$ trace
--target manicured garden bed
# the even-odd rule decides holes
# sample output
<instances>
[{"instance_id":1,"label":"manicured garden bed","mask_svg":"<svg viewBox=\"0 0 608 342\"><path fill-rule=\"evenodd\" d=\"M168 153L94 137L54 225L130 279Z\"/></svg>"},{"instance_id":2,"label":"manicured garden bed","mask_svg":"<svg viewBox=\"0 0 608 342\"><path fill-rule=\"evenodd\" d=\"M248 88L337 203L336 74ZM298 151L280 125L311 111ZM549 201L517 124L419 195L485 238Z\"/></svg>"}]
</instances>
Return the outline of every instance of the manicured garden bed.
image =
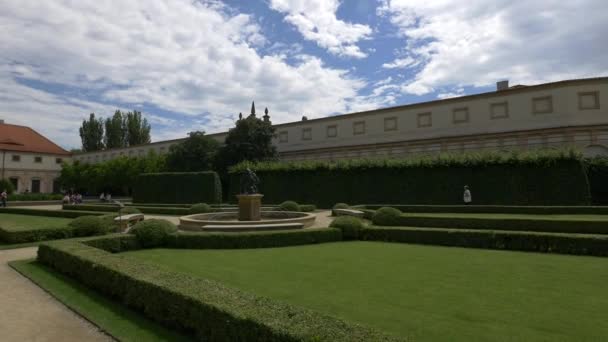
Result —
<instances>
[{"instance_id":1,"label":"manicured garden bed","mask_svg":"<svg viewBox=\"0 0 608 342\"><path fill-rule=\"evenodd\" d=\"M414 340L494 340L504 338L515 340L600 340L608 334L608 295L604 289L608 279L608 259L598 258L422 246L371 242L350 242L283 248L244 250L195 250L153 249L121 253L126 257L188 275L215 280L236 288L353 321Z\"/></svg>"},{"instance_id":2,"label":"manicured garden bed","mask_svg":"<svg viewBox=\"0 0 608 342\"><path fill-rule=\"evenodd\" d=\"M11 244L52 239L66 238L70 236L68 225L72 220L65 218L34 216L12 214L0 213L0 241Z\"/></svg>"}]
</instances>

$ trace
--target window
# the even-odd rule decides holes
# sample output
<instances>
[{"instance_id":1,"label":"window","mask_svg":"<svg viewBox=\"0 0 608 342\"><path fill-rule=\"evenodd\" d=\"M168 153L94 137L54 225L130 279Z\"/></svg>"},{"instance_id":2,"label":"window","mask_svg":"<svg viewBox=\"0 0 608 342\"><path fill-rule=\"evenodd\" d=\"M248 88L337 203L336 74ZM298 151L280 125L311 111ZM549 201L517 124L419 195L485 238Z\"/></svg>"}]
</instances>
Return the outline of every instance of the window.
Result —
<instances>
[{"instance_id":1,"label":"window","mask_svg":"<svg viewBox=\"0 0 608 342\"><path fill-rule=\"evenodd\" d=\"M358 121L353 123L353 134L356 135L360 135L365 133L365 121Z\"/></svg>"},{"instance_id":2,"label":"window","mask_svg":"<svg viewBox=\"0 0 608 342\"><path fill-rule=\"evenodd\" d=\"M337 125L331 125L327 126L327 138L332 138L337 137Z\"/></svg>"},{"instance_id":3,"label":"window","mask_svg":"<svg viewBox=\"0 0 608 342\"><path fill-rule=\"evenodd\" d=\"M432 114L431 112L427 112L425 113L421 113L417 114L417 126L418 128L431 127L432 125Z\"/></svg>"},{"instance_id":4,"label":"window","mask_svg":"<svg viewBox=\"0 0 608 342\"><path fill-rule=\"evenodd\" d=\"M37 163L42 163L42 157L40 156L35 156L34 158L34 162Z\"/></svg>"},{"instance_id":5,"label":"window","mask_svg":"<svg viewBox=\"0 0 608 342\"><path fill-rule=\"evenodd\" d=\"M62 158L56 158L55 162L57 163L55 164L61 164L63 162ZM84 157L83 158L84 160Z\"/></svg>"},{"instance_id":6,"label":"window","mask_svg":"<svg viewBox=\"0 0 608 342\"><path fill-rule=\"evenodd\" d=\"M31 192L34 193L40 193L40 187L41 183L40 179L32 179L31 182Z\"/></svg>"},{"instance_id":7,"label":"window","mask_svg":"<svg viewBox=\"0 0 608 342\"><path fill-rule=\"evenodd\" d=\"M384 131L396 131L398 128L397 121L397 117L390 117L388 118L384 118Z\"/></svg>"},{"instance_id":8,"label":"window","mask_svg":"<svg viewBox=\"0 0 608 342\"><path fill-rule=\"evenodd\" d=\"M494 103L490 104L490 115L491 119L493 119L508 118L509 116L508 106L508 102L504 101L506 102Z\"/></svg>"},{"instance_id":9,"label":"window","mask_svg":"<svg viewBox=\"0 0 608 342\"><path fill-rule=\"evenodd\" d=\"M303 128L302 131L302 140L312 140L312 128Z\"/></svg>"},{"instance_id":10,"label":"window","mask_svg":"<svg viewBox=\"0 0 608 342\"><path fill-rule=\"evenodd\" d=\"M281 131L283 132L279 132L279 142L282 143L287 143L288 141L288 132L286 131Z\"/></svg>"},{"instance_id":11,"label":"window","mask_svg":"<svg viewBox=\"0 0 608 342\"><path fill-rule=\"evenodd\" d=\"M20 159L20 155L12 155L12 161L15 162L20 162L21 158Z\"/></svg>"},{"instance_id":12,"label":"window","mask_svg":"<svg viewBox=\"0 0 608 342\"><path fill-rule=\"evenodd\" d=\"M469 122L469 112L468 107L460 107L462 108L457 108L453 109L453 123L457 124L458 123L465 123Z\"/></svg>"},{"instance_id":13,"label":"window","mask_svg":"<svg viewBox=\"0 0 608 342\"><path fill-rule=\"evenodd\" d=\"M585 110L600 109L599 96L599 92L595 91L591 92L579 92L578 95L579 110Z\"/></svg>"},{"instance_id":14,"label":"window","mask_svg":"<svg viewBox=\"0 0 608 342\"><path fill-rule=\"evenodd\" d=\"M15 192L18 192L19 188L18 187L18 178L16 177L10 177L9 180L13 187Z\"/></svg>"},{"instance_id":15,"label":"window","mask_svg":"<svg viewBox=\"0 0 608 342\"><path fill-rule=\"evenodd\" d=\"M552 96L545 96L543 97L537 97L532 99L532 112L535 114L543 114L552 113L553 109Z\"/></svg>"}]
</instances>

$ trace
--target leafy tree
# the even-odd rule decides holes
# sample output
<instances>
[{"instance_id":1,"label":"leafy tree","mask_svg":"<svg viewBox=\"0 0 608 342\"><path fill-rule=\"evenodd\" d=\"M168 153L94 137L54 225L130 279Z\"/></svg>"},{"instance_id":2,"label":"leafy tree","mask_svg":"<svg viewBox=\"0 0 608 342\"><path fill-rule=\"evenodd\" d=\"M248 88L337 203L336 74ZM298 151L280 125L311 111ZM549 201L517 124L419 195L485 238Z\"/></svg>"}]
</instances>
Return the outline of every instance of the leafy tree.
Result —
<instances>
[{"instance_id":1,"label":"leafy tree","mask_svg":"<svg viewBox=\"0 0 608 342\"><path fill-rule=\"evenodd\" d=\"M116 110L113 116L105 120L105 135L104 140L106 148L118 148L127 146L127 129L125 116L120 110Z\"/></svg>"},{"instance_id":2,"label":"leafy tree","mask_svg":"<svg viewBox=\"0 0 608 342\"><path fill-rule=\"evenodd\" d=\"M189 133L189 137L177 144L171 146L166 161L167 167L169 171L193 172L194 171L204 171L213 169L214 161L220 145L216 140L204 134L204 132L197 131Z\"/></svg>"},{"instance_id":3,"label":"leafy tree","mask_svg":"<svg viewBox=\"0 0 608 342\"><path fill-rule=\"evenodd\" d=\"M127 137L126 139L129 146L144 144L151 142L150 133L151 127L145 118L142 118L141 112L135 110L132 112L128 112L126 115L126 123Z\"/></svg>"},{"instance_id":4,"label":"leafy tree","mask_svg":"<svg viewBox=\"0 0 608 342\"><path fill-rule=\"evenodd\" d=\"M88 121L84 119L82 125L79 130L82 143L82 150L86 152L102 150L104 147L103 141L104 131L103 123L101 119L96 119L94 113L91 113Z\"/></svg>"},{"instance_id":5,"label":"leafy tree","mask_svg":"<svg viewBox=\"0 0 608 342\"><path fill-rule=\"evenodd\" d=\"M254 104L252 102L252 107L251 114L246 118L240 118L236 123L236 127L230 129L225 140L225 144L222 148L218 157L217 166L220 171L225 171L228 167L243 161L260 161L275 160L277 157L277 151L271 140L275 137L275 129L270 122L267 109L263 120L256 117Z\"/></svg>"}]
</instances>

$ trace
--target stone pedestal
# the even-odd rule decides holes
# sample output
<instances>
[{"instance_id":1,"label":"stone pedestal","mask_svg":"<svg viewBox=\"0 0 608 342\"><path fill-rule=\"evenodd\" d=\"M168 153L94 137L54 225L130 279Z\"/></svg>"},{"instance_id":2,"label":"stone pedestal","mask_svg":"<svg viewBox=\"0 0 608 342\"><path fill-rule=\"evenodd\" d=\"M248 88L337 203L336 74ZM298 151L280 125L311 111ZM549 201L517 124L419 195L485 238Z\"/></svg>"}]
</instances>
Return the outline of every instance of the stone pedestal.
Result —
<instances>
[{"instance_id":1,"label":"stone pedestal","mask_svg":"<svg viewBox=\"0 0 608 342\"><path fill-rule=\"evenodd\" d=\"M261 208L261 200L263 196L262 194L244 194L242 195L237 195L239 206L239 210L238 217L239 221L259 221L261 218L260 212Z\"/></svg>"}]
</instances>

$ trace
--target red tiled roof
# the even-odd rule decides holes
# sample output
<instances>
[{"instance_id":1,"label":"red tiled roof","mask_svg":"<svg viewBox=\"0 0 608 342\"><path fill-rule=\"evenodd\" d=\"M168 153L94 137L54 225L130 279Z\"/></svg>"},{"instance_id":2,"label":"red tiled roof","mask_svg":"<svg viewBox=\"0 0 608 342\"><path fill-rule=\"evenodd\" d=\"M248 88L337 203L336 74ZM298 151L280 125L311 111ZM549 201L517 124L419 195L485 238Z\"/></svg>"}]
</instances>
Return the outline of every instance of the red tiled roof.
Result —
<instances>
[{"instance_id":1,"label":"red tiled roof","mask_svg":"<svg viewBox=\"0 0 608 342\"><path fill-rule=\"evenodd\" d=\"M50 154L69 155L70 153L57 145L31 128L23 126L0 123L0 150L12 151L29 152Z\"/></svg>"}]
</instances>

